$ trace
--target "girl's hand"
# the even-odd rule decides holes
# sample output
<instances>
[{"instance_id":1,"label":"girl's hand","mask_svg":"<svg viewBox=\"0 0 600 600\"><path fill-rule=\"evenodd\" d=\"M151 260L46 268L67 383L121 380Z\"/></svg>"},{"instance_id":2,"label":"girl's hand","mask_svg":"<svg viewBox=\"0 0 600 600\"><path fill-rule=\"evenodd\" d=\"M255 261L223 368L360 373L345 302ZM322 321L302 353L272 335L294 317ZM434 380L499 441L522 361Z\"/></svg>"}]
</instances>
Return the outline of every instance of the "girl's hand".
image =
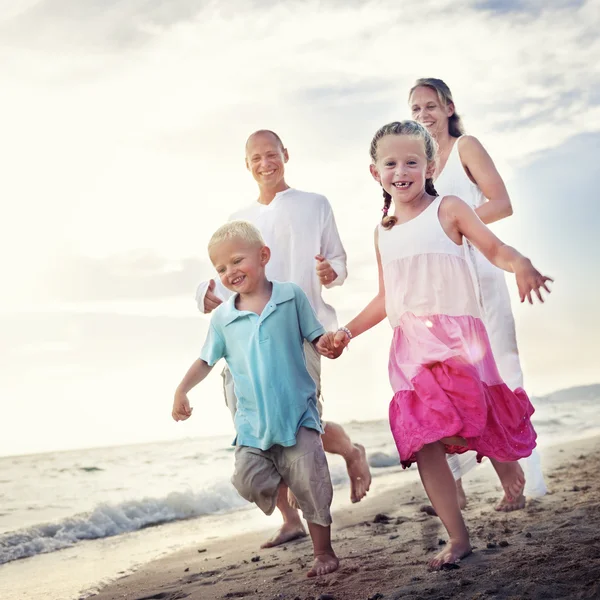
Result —
<instances>
[{"instance_id":1,"label":"girl's hand","mask_svg":"<svg viewBox=\"0 0 600 600\"><path fill-rule=\"evenodd\" d=\"M322 285L327 285L332 283L336 279L338 275L331 266L328 260L323 256L319 254L315 256L316 261L317 259L316 271L320 281Z\"/></svg>"},{"instance_id":2,"label":"girl's hand","mask_svg":"<svg viewBox=\"0 0 600 600\"><path fill-rule=\"evenodd\" d=\"M523 258L515 265L515 272L520 299L523 303L527 297L529 303L533 304L532 292L534 292L542 304L544 300L541 293L541 287L548 293L552 291L547 287L546 282L554 282L552 278L543 275L538 271L534 267L529 259Z\"/></svg>"},{"instance_id":3,"label":"girl's hand","mask_svg":"<svg viewBox=\"0 0 600 600\"><path fill-rule=\"evenodd\" d=\"M172 418L176 421L182 421L188 419L191 415L193 410L190 406L189 400L187 395L177 390L175 394L172 412Z\"/></svg>"},{"instance_id":4,"label":"girl's hand","mask_svg":"<svg viewBox=\"0 0 600 600\"><path fill-rule=\"evenodd\" d=\"M323 356L332 359L338 358L342 353L345 347L348 345L349 341L347 334L342 331L335 332L329 332L321 336L316 346L317 351Z\"/></svg>"}]
</instances>

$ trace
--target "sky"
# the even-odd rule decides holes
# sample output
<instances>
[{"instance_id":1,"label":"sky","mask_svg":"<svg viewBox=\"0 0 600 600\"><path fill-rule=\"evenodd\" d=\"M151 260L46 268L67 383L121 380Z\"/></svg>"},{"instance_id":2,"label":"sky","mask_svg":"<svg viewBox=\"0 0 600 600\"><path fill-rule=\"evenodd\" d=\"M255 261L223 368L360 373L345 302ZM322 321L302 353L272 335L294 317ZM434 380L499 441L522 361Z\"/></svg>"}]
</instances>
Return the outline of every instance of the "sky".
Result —
<instances>
[{"instance_id":1,"label":"sky","mask_svg":"<svg viewBox=\"0 0 600 600\"><path fill-rule=\"evenodd\" d=\"M4 0L0 9L0 89L0 158L2 162L0 248L4 286L0 299L0 455L229 433L233 430L217 371L191 394L195 416L184 424L169 420L173 390L202 345L208 321L194 306L196 284L213 275L205 250L209 236L233 211L255 200L256 186L244 166L244 143L250 132L263 127L278 131L290 152L286 178L293 187L325 194L332 204L349 259L349 281L341 288L324 292L345 323L377 292L372 232L380 214L380 192L369 174L368 146L374 131L385 122L409 117L406 94L417 77L440 77L449 84L468 131L482 141L506 180L515 215L494 227L494 232L532 258L537 267L557 280L545 306L519 306L514 282L509 280L527 389L534 397L565 387L598 382L600 218L595 188L600 134L600 3L593 1L423 0L418 7L393 0L249 1L126 0ZM341 422L385 418L391 394L387 377L387 356L391 331L385 323L356 341L342 359L324 365L325 418Z\"/></svg>"}]
</instances>

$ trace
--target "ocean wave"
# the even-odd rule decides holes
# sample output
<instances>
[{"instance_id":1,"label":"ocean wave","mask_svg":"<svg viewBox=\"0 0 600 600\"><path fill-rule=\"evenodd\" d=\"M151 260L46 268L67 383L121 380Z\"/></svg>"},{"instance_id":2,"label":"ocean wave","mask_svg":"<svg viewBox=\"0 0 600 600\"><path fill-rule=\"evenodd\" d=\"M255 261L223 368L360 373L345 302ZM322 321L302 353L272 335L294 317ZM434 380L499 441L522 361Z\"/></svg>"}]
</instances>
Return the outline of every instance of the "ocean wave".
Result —
<instances>
[{"instance_id":1,"label":"ocean wave","mask_svg":"<svg viewBox=\"0 0 600 600\"><path fill-rule=\"evenodd\" d=\"M196 517L239 508L248 504L240 497L228 481L221 484L201 493L187 492L174 492L163 498L147 498L129 501L114 505L102 504L90 513L67 518L55 523L47 523L0 536L0 564L32 556L38 554L51 552L75 545L80 541L104 538L138 530L168 522Z\"/></svg>"},{"instance_id":2,"label":"ocean wave","mask_svg":"<svg viewBox=\"0 0 600 600\"><path fill-rule=\"evenodd\" d=\"M400 461L398 453L395 450L393 453L389 454L385 452L373 452L368 455L368 463L371 468L387 468L400 465Z\"/></svg>"}]
</instances>

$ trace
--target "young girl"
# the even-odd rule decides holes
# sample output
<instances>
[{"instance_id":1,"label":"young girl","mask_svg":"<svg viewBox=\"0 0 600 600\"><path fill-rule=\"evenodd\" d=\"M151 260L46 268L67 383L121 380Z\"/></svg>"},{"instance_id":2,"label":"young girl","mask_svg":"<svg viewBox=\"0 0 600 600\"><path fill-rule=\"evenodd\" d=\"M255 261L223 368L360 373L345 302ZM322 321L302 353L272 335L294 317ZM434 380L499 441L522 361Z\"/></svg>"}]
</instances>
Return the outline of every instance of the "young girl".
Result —
<instances>
[{"instance_id":1,"label":"young girl","mask_svg":"<svg viewBox=\"0 0 600 600\"><path fill-rule=\"evenodd\" d=\"M453 476L444 455L472 450L491 459L508 497L519 497L525 482L516 460L529 455L535 446L536 435L530 421L533 408L523 390L511 391L498 374L463 250L463 238L467 238L495 265L516 275L521 301L533 302L533 293L543 302L541 291L551 279L540 274L525 257L499 240L480 220L471 207L456 196L438 197L432 182L435 167L436 145L428 131L415 121L403 121L386 124L375 135L371 144L371 173L384 189L384 218L374 233L379 275L379 293L348 326L322 337L317 348L324 355L335 359L351 339L376 325L387 315L394 330L389 362L390 381L395 393L389 408L390 425L404 467L416 461L427 494L448 532L450 542L428 563L433 570L457 561L472 552L469 537L459 506ZM393 201L394 216L387 215Z\"/></svg>"}]
</instances>

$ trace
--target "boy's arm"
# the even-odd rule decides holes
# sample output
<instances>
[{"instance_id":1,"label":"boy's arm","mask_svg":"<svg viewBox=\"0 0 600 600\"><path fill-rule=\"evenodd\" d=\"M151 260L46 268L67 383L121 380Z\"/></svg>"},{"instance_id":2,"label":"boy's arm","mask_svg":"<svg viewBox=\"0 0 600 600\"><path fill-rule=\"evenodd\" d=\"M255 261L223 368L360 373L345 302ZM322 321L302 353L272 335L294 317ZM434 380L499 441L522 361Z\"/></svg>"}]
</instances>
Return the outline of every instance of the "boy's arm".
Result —
<instances>
[{"instance_id":1,"label":"boy's arm","mask_svg":"<svg viewBox=\"0 0 600 600\"><path fill-rule=\"evenodd\" d=\"M181 382L177 388L175 394L172 412L172 416L175 421L185 420L190 417L192 412L187 395L193 388L206 378L211 371L213 367L208 365L203 359L197 359L188 370Z\"/></svg>"},{"instance_id":2,"label":"boy's arm","mask_svg":"<svg viewBox=\"0 0 600 600\"><path fill-rule=\"evenodd\" d=\"M334 279L323 283L324 287L329 288L342 285L347 277L347 256L341 241L332 208L327 200L325 222L321 238L321 252L319 256L329 263L336 275ZM319 263L318 266L322 267L322 261L318 259Z\"/></svg>"}]
</instances>

